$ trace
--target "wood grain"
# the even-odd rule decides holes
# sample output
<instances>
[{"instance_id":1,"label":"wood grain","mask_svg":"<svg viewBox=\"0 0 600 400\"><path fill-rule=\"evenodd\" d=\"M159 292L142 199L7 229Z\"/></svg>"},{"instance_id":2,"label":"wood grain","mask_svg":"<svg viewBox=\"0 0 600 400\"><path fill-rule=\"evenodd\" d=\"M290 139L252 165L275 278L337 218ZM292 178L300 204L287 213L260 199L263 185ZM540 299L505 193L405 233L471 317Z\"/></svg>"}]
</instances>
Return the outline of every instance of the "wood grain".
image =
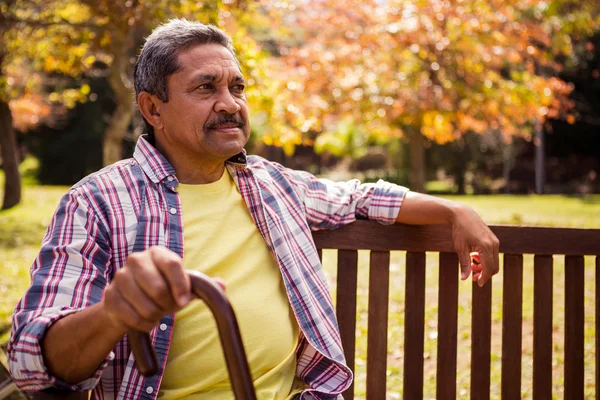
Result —
<instances>
[{"instance_id":1,"label":"wood grain","mask_svg":"<svg viewBox=\"0 0 600 400\"><path fill-rule=\"evenodd\" d=\"M367 357L367 375L366 390L368 399L385 399L386 395L387 342L388 310L389 288L389 266L390 256L389 252L372 251L370 257L369 296L368 312Z\"/></svg>"},{"instance_id":2,"label":"wood grain","mask_svg":"<svg viewBox=\"0 0 600 400\"><path fill-rule=\"evenodd\" d=\"M472 285L473 298L472 296L472 317L471 338L472 342L471 351L471 399L478 400L490 400L490 394L491 329L491 300L492 284L491 280L482 287L479 287L475 281Z\"/></svg>"},{"instance_id":3,"label":"wood grain","mask_svg":"<svg viewBox=\"0 0 600 400\"><path fill-rule=\"evenodd\" d=\"M459 271L458 256L454 253L440 253L438 315L437 372L437 377L436 398L439 400L452 400L456 399L457 356L457 329L458 307L458 283Z\"/></svg>"},{"instance_id":4,"label":"wood grain","mask_svg":"<svg viewBox=\"0 0 600 400\"><path fill-rule=\"evenodd\" d=\"M504 255L503 282L503 305L502 336L502 383L501 387L502 399L521 399L521 365L522 343L522 310L523 288L523 255Z\"/></svg>"},{"instance_id":5,"label":"wood grain","mask_svg":"<svg viewBox=\"0 0 600 400\"><path fill-rule=\"evenodd\" d=\"M404 372L403 389L404 397L408 399L423 399L423 362L424 340L425 284L425 253L420 253L408 252L406 256L405 309L404 354Z\"/></svg>"},{"instance_id":6,"label":"wood grain","mask_svg":"<svg viewBox=\"0 0 600 400\"><path fill-rule=\"evenodd\" d=\"M565 399L575 400L584 398L584 260L583 256L567 256L565 259L565 343L564 347L565 357Z\"/></svg>"},{"instance_id":7,"label":"wood grain","mask_svg":"<svg viewBox=\"0 0 600 400\"><path fill-rule=\"evenodd\" d=\"M336 309L337 315L343 347L347 364L354 374L355 368L355 343L356 321L357 293L357 265L358 253L354 250L339 250L338 255L337 294ZM345 400L353 400L354 396L354 380L352 384L343 394Z\"/></svg>"},{"instance_id":8,"label":"wood grain","mask_svg":"<svg viewBox=\"0 0 600 400\"><path fill-rule=\"evenodd\" d=\"M552 302L553 296L553 261L552 256L540 255L534 256L534 306L533 357L533 398L536 400L544 400L552 398L552 318L553 306Z\"/></svg>"},{"instance_id":9,"label":"wood grain","mask_svg":"<svg viewBox=\"0 0 600 400\"><path fill-rule=\"evenodd\" d=\"M449 226L436 225L426 226L414 226L398 224L390 225L382 225L373 221L360 220L334 231L320 231L312 233L318 248L357 249L369 249L377 251L402 250L418 252L430 251L445 252L454 252L451 230ZM500 252L510 254L527 254L550 255L555 254L578 255L600 255L600 229L543 228L537 227L489 226L500 240Z\"/></svg>"}]
</instances>

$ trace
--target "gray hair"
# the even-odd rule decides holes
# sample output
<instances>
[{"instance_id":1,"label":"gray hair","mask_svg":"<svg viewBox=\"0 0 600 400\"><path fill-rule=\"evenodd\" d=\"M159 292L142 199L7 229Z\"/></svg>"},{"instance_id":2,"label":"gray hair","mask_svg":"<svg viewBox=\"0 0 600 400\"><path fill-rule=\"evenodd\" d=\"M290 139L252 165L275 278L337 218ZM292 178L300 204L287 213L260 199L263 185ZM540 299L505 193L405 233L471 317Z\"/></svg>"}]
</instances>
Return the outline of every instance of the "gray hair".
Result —
<instances>
[{"instance_id":1,"label":"gray hair","mask_svg":"<svg viewBox=\"0 0 600 400\"><path fill-rule=\"evenodd\" d=\"M155 95L164 102L168 102L168 92L167 81L169 76L177 72L181 67L178 58L180 52L197 45L218 44L223 46L229 50L237 61L237 59L231 38L216 26L180 19L173 19L158 27L148 36L134 67L134 84L136 99L142 91ZM152 133L152 128L145 120L148 129Z\"/></svg>"}]
</instances>

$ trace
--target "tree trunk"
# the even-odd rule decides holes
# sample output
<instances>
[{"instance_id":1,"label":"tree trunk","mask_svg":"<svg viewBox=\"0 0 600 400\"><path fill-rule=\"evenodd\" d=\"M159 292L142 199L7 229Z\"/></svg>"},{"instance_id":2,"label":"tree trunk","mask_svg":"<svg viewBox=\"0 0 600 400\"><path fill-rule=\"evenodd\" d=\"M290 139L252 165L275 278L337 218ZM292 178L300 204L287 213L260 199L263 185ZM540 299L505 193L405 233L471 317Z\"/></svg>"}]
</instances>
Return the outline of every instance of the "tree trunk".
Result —
<instances>
[{"instance_id":1,"label":"tree trunk","mask_svg":"<svg viewBox=\"0 0 600 400\"><path fill-rule=\"evenodd\" d=\"M103 165L106 166L118 161L122 158L123 148L123 141L132 118L133 106L127 103L117 102L117 107L110 119L109 124L104 135L103 144Z\"/></svg>"},{"instance_id":2,"label":"tree trunk","mask_svg":"<svg viewBox=\"0 0 600 400\"><path fill-rule=\"evenodd\" d=\"M535 124L535 138L534 142L535 146L535 185L537 194L544 194L545 178L545 147L544 130L541 122L538 119Z\"/></svg>"},{"instance_id":3,"label":"tree trunk","mask_svg":"<svg viewBox=\"0 0 600 400\"><path fill-rule=\"evenodd\" d=\"M409 177L410 185L410 189L416 192L424 192L425 186L425 150L424 143L425 139L419 131L420 130L413 130L410 135L410 173Z\"/></svg>"},{"instance_id":4,"label":"tree trunk","mask_svg":"<svg viewBox=\"0 0 600 400\"><path fill-rule=\"evenodd\" d=\"M18 169L19 161L18 152L16 142L15 132L12 125L12 115L8 104L4 101L0 99L0 148L3 168L5 173L4 198L3 200L2 209L8 209L18 204L21 199L21 181Z\"/></svg>"},{"instance_id":5,"label":"tree trunk","mask_svg":"<svg viewBox=\"0 0 600 400\"><path fill-rule=\"evenodd\" d=\"M510 176L514 163L514 155L513 142L505 143L502 148L503 160L503 172L502 176L505 183L504 194L510 194L511 190L510 185Z\"/></svg>"},{"instance_id":6,"label":"tree trunk","mask_svg":"<svg viewBox=\"0 0 600 400\"><path fill-rule=\"evenodd\" d=\"M103 165L109 165L122 159L123 142L130 124L134 107L133 102L132 90L128 81L128 62L129 60L127 42L125 39L115 39L116 46L113 49L113 61L110 74L108 80L115 97L116 107L109 121L108 126L104 135L103 146Z\"/></svg>"},{"instance_id":7,"label":"tree trunk","mask_svg":"<svg viewBox=\"0 0 600 400\"><path fill-rule=\"evenodd\" d=\"M457 194L462 195L466 194L465 169L463 168L459 168L455 173L455 180L457 187Z\"/></svg>"}]
</instances>

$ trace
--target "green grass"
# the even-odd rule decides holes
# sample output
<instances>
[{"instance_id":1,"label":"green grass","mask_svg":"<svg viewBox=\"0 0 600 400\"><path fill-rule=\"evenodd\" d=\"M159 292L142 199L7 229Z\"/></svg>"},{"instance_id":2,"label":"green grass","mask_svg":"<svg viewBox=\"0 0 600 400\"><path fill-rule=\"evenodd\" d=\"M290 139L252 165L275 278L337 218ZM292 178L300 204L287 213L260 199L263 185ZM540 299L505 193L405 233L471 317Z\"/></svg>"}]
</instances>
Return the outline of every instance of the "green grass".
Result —
<instances>
[{"instance_id":1,"label":"green grass","mask_svg":"<svg viewBox=\"0 0 600 400\"><path fill-rule=\"evenodd\" d=\"M40 242L54 210L67 187L24 186L22 204L10 210L0 212L0 310L0 326L9 322L12 309L29 284L28 270L37 253ZM549 226L600 228L600 195L583 198L556 196L447 196L472 206L488 224L519 224ZM388 345L388 395L390 399L402 398L403 353L402 344L404 332L404 253L393 251L391 261L391 279ZM424 398L435 398L438 264L435 255L428 254L426 275L427 285L426 289ZM459 288L458 363L457 397L468 398L470 378L470 339L471 283L462 281ZM562 289L564 282L564 257L555 257L554 280L554 349L553 390L556 397L562 397L563 368L564 296ZM532 256L525 256L524 275L522 398L531 398L533 290ZM356 391L360 398L364 397L365 385L366 328L368 280L368 252L360 251L359 293ZM586 398L594 397L594 299L594 272L591 258L586 258L585 309L585 352L586 368L585 382ZM500 398L500 385L502 278L502 272L493 281L491 398ZM332 284L335 280L336 253L331 251L324 251L324 266L329 273ZM0 196L4 179L0 174ZM5 334L0 341L7 340Z\"/></svg>"},{"instance_id":2,"label":"green grass","mask_svg":"<svg viewBox=\"0 0 600 400\"><path fill-rule=\"evenodd\" d=\"M46 228L61 197L66 191L66 187L23 186L22 203L16 207L0 212L0 327L10 321L10 316L17 302L29 285L29 268L36 256ZM6 339L6 335L0 336L0 343ZM0 185L3 185L3 179L0 178ZM3 192L0 188L0 197Z\"/></svg>"}]
</instances>

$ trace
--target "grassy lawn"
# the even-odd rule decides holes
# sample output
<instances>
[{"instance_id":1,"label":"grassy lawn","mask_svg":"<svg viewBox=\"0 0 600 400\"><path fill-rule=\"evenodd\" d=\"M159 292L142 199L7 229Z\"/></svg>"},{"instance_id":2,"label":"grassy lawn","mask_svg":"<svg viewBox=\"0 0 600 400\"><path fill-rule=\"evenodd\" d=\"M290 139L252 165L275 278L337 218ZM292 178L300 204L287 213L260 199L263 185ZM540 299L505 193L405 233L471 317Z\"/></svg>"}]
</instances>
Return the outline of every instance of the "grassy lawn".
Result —
<instances>
[{"instance_id":1,"label":"grassy lawn","mask_svg":"<svg viewBox=\"0 0 600 400\"><path fill-rule=\"evenodd\" d=\"M12 309L29 284L28 269L35 257L46 227L60 198L67 188L56 187L25 186L23 193L23 203L17 207L0 213L0 327L9 322ZM600 228L600 195L582 198L559 196L464 196L452 198L471 205L489 224L514 224ZM394 251L391 262L391 299L389 321L388 398L402 398L403 350L401 345L404 333L404 254ZM428 254L425 327L425 398L435 398L436 339L437 335L437 289L438 269L436 257ZM459 288L458 365L458 398L468 397L470 378L470 337L471 283L462 281ZM562 397L563 369L564 295L561 289L564 284L564 259L558 255L555 259L554 336L553 380L555 397ZM523 398L531 398L533 292L532 257L526 255L524 269L524 309L522 391ZM592 258L586 258L585 309L586 399L594 396L594 299L594 272ZM366 353L366 298L368 283L368 252L360 252L357 364L357 394L364 396L365 357ZM502 278L502 272L493 281L492 342L492 398L500 398L500 385ZM335 281L336 253L327 250L324 255L324 263L331 276L331 282ZM0 343L7 339L7 334L0 336ZM0 174L0 196L3 178Z\"/></svg>"}]
</instances>

